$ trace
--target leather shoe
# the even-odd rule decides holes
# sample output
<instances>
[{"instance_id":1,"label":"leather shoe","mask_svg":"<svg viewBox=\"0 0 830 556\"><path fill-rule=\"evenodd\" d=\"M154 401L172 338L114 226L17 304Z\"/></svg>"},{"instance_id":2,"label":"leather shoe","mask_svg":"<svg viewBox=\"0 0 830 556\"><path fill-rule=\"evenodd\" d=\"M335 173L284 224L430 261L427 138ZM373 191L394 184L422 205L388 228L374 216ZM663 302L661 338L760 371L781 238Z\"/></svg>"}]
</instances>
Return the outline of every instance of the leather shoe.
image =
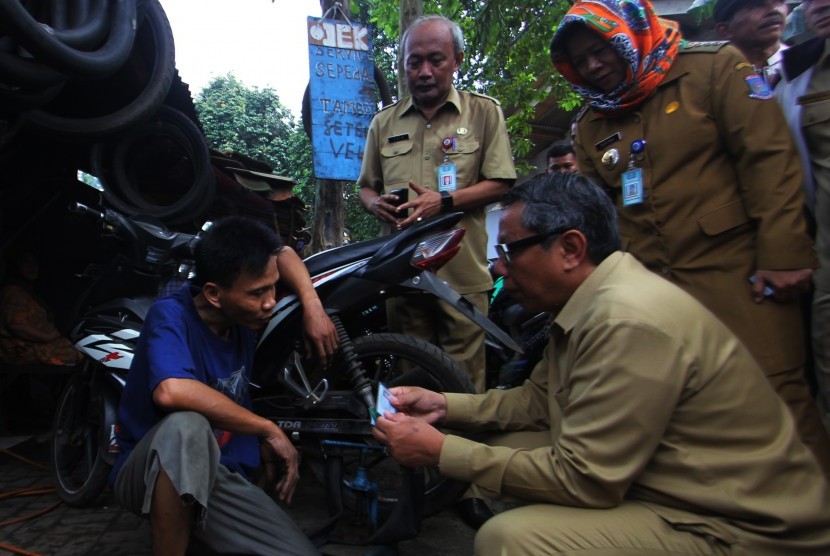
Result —
<instances>
[{"instance_id":1,"label":"leather shoe","mask_svg":"<svg viewBox=\"0 0 830 556\"><path fill-rule=\"evenodd\" d=\"M465 523L474 529L478 530L487 520L494 516L494 514L485 501L479 498L465 498L456 503L455 507L460 516Z\"/></svg>"}]
</instances>

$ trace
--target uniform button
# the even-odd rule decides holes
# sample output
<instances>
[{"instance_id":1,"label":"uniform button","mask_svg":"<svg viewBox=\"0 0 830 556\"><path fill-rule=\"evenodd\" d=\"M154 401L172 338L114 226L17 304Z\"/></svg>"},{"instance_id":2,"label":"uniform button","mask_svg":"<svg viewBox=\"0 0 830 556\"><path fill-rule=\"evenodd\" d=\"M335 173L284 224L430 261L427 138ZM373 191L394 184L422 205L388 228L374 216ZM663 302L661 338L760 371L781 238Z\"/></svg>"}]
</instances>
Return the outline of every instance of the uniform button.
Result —
<instances>
[{"instance_id":1,"label":"uniform button","mask_svg":"<svg viewBox=\"0 0 830 556\"><path fill-rule=\"evenodd\" d=\"M431 158L431 156L432 155L428 154L424 156L425 160L430 160Z\"/></svg>"},{"instance_id":2,"label":"uniform button","mask_svg":"<svg viewBox=\"0 0 830 556\"><path fill-rule=\"evenodd\" d=\"M431 127L431 124L426 124L426 128L429 129L431 129L432 125Z\"/></svg>"},{"instance_id":3,"label":"uniform button","mask_svg":"<svg viewBox=\"0 0 830 556\"><path fill-rule=\"evenodd\" d=\"M670 267L664 266L660 269L661 274L665 276L669 276L671 273Z\"/></svg>"},{"instance_id":4,"label":"uniform button","mask_svg":"<svg viewBox=\"0 0 830 556\"><path fill-rule=\"evenodd\" d=\"M640 123L641 120L639 115L635 115L633 119L635 123Z\"/></svg>"}]
</instances>

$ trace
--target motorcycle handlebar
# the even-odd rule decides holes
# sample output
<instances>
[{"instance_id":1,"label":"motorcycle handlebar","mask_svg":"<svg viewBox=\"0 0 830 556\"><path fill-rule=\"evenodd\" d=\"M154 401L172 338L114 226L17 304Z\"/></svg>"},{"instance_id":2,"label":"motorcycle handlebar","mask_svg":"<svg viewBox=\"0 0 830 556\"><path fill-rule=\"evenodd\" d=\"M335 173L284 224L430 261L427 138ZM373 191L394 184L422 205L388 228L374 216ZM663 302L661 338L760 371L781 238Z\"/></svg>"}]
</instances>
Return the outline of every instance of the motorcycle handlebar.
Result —
<instances>
[{"instance_id":1,"label":"motorcycle handlebar","mask_svg":"<svg viewBox=\"0 0 830 556\"><path fill-rule=\"evenodd\" d=\"M107 208L94 208L80 202L71 202L68 208L72 213L90 216L106 226L108 230L113 231L125 241L133 262L138 267L153 270L159 264L165 264L180 259L188 259L192 258L195 245L199 240L199 236L178 232L169 232L160 224L146 222L134 219Z\"/></svg>"},{"instance_id":2,"label":"motorcycle handlebar","mask_svg":"<svg viewBox=\"0 0 830 556\"><path fill-rule=\"evenodd\" d=\"M74 202L69 204L68 210L73 213L78 214L85 214L93 216L97 219L102 220L105 218L105 214L98 210L92 208L82 203L78 202Z\"/></svg>"}]
</instances>

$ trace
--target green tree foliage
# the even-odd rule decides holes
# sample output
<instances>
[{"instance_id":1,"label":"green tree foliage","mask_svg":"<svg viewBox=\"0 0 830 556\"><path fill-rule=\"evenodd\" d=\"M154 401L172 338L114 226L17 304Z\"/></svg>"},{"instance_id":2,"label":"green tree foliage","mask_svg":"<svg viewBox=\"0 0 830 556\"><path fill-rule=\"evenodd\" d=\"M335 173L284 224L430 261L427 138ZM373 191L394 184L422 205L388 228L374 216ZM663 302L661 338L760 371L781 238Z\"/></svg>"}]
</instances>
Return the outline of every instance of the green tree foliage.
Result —
<instances>
[{"instance_id":1,"label":"green tree foliage","mask_svg":"<svg viewBox=\"0 0 830 556\"><path fill-rule=\"evenodd\" d=\"M282 105L276 92L269 88L262 89L246 87L231 74L213 79L199 94L195 103L209 146L217 150L238 152L273 166L278 173L291 167L291 161L285 155L286 143L295 127L294 119L290 111Z\"/></svg>"},{"instance_id":2,"label":"green tree foliage","mask_svg":"<svg viewBox=\"0 0 830 556\"><path fill-rule=\"evenodd\" d=\"M312 210L315 202L312 149L309 139L290 111L281 103L276 92L270 88L247 87L232 74L214 78L198 95L195 104L209 146L219 151L233 151L266 163L271 166L276 174L294 178L297 183L293 192ZM345 193L346 223L353 241L377 237L380 225L369 215L365 213L359 203L356 190L352 184ZM306 222L311 222L309 212Z\"/></svg>"},{"instance_id":3,"label":"green tree foliage","mask_svg":"<svg viewBox=\"0 0 830 556\"><path fill-rule=\"evenodd\" d=\"M519 162L530 152L532 145L529 139L535 104L552 94L562 109L569 111L579 106L580 99L553 69L549 56L550 41L559 22L570 5L566 0L529 0L522 2L505 0L424 0L424 14L441 14L459 23L464 32L467 43L465 61L459 72L457 85L462 89L477 91L498 98L505 110L515 158ZM398 16L397 3L386 0L359 0L358 3L376 29L375 45L383 45L387 48L398 43ZM520 170L528 171L520 162Z\"/></svg>"}]
</instances>

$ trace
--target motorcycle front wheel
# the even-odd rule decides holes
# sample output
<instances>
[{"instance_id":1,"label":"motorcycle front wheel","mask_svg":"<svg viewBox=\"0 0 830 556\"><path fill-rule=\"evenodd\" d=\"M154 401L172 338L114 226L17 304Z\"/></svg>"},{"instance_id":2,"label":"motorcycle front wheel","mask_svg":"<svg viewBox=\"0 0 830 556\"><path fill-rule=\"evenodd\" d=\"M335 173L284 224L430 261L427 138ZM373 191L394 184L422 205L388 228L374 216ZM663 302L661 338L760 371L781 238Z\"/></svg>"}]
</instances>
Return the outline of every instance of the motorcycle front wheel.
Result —
<instances>
[{"instance_id":1,"label":"motorcycle front wheel","mask_svg":"<svg viewBox=\"0 0 830 556\"><path fill-rule=\"evenodd\" d=\"M411 479L407 477L410 471L394 462L372 436L368 435L349 437L346 444L339 444L340 438L328 438L323 435L312 435L304 439L303 447L305 455L315 473L321 480L325 477L325 465L337 465L336 472L341 476L340 493L345 507L355 511L365 506L370 495L379 516L387 516L404 497ZM356 338L353 342L354 351L363 366L376 394L378 382L389 388L397 386L417 386L440 392L474 393L474 387L469 377L447 354L430 343L400 334L382 333ZM423 501L422 516L432 515L446 508L460 497L468 485L442 476L436 466L418 470L423 477ZM338 457L321 457L336 450Z\"/></svg>"},{"instance_id":2,"label":"motorcycle front wheel","mask_svg":"<svg viewBox=\"0 0 830 556\"><path fill-rule=\"evenodd\" d=\"M102 432L105 411L103 393L95 391L88 373L84 372L70 379L61 396L55 415L52 434L51 455L52 473L58 496L68 505L76 507L87 506L98 497L105 488L110 467L100 455Z\"/></svg>"}]
</instances>

